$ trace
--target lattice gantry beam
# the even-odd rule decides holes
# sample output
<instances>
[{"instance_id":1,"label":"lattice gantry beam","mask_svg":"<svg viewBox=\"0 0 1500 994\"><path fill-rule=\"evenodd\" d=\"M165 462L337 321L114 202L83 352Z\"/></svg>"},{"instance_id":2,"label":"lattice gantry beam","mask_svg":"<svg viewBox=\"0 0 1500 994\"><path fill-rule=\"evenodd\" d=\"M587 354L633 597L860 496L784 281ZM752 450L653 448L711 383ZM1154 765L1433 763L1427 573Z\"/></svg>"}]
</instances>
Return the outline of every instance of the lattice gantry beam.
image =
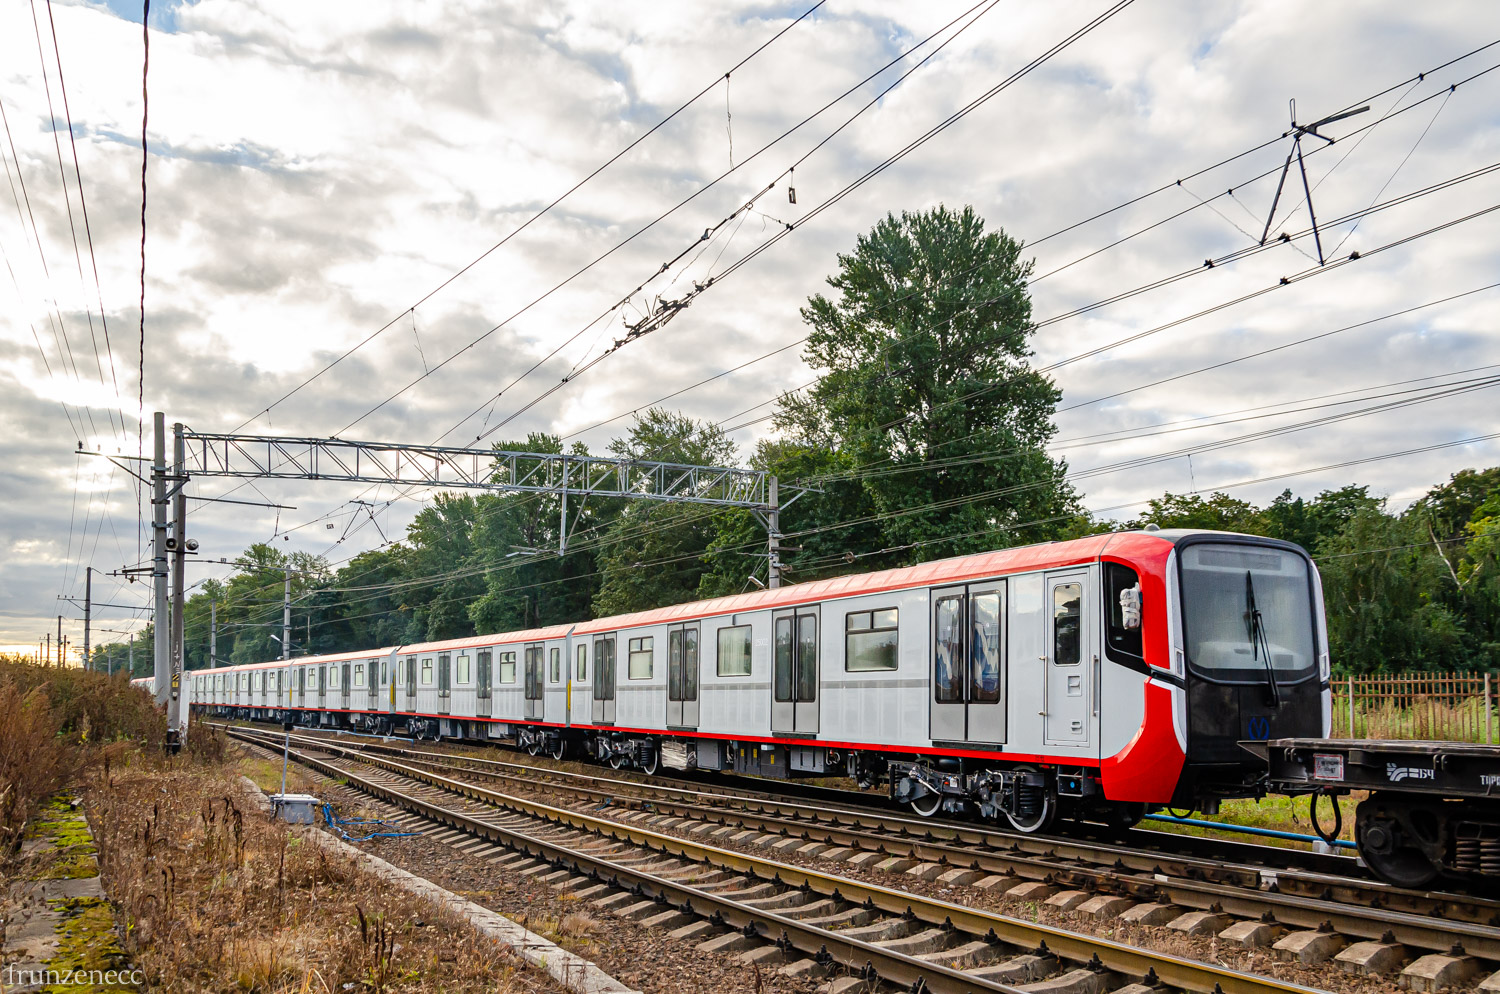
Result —
<instances>
[{"instance_id":1,"label":"lattice gantry beam","mask_svg":"<svg viewBox=\"0 0 1500 994\"><path fill-rule=\"evenodd\" d=\"M203 433L183 429L188 476L320 480L564 494L575 496L617 497L769 510L767 474L755 470L585 456L330 439Z\"/></svg>"}]
</instances>

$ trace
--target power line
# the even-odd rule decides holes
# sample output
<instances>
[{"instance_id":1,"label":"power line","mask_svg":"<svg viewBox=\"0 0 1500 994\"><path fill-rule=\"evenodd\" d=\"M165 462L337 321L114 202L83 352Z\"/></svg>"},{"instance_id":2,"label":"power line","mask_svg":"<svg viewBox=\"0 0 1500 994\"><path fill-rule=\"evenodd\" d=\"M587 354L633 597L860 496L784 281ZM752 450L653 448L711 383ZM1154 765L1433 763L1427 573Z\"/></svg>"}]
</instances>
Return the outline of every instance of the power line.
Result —
<instances>
[{"instance_id":1,"label":"power line","mask_svg":"<svg viewBox=\"0 0 1500 994\"><path fill-rule=\"evenodd\" d=\"M85 228L99 310L106 346L106 352L114 391L118 402L119 396L119 386L110 338L107 316L102 300L102 285L99 278L90 222L78 157L70 110L53 15L51 0L47 0L47 8L62 98L69 127L70 144L75 171L75 176ZM121 429L123 434L123 411L120 411Z\"/></svg>"},{"instance_id":2,"label":"power line","mask_svg":"<svg viewBox=\"0 0 1500 994\"><path fill-rule=\"evenodd\" d=\"M237 432L301 390L333 367L387 330L409 311L423 304L545 215L571 195L675 118L706 94L717 87L718 83L742 67L824 5L828 0L819 1L735 64L721 76L717 76L681 105L569 188L563 193L422 297L415 303L392 318L388 322L277 399L256 415L234 428Z\"/></svg>"},{"instance_id":3,"label":"power line","mask_svg":"<svg viewBox=\"0 0 1500 994\"><path fill-rule=\"evenodd\" d=\"M759 156L885 71L922 47L987 2L993 6L993 0L983 0L949 22L765 144L731 168L708 182L519 309L371 408L341 429L340 433L348 430L499 331L644 234L732 174L746 167ZM601 320L620 308L653 280L668 270L674 260L662 265L649 277L583 328L567 339L505 386L497 397L512 388ZM491 403L488 401L440 436L439 441ZM732 219L732 215L705 232L706 237ZM678 255L677 260L692 250L696 242ZM757 197L771 188L767 186Z\"/></svg>"},{"instance_id":4,"label":"power line","mask_svg":"<svg viewBox=\"0 0 1500 994\"><path fill-rule=\"evenodd\" d=\"M48 109L48 115L65 206L71 234L80 286L86 291L85 279L81 264L81 254L76 235L76 228L61 154L57 123L53 106L50 84L39 28L35 0L29 0L37 49ZM89 327L91 343L96 360L96 369L101 385L104 385L103 363L100 356L90 307L85 303L85 312ZM111 430L115 428L113 412L108 412ZM72 140L72 126L70 116L68 121L71 144ZM123 439L123 424L119 430ZM61 72L60 58L58 64Z\"/></svg>"}]
</instances>

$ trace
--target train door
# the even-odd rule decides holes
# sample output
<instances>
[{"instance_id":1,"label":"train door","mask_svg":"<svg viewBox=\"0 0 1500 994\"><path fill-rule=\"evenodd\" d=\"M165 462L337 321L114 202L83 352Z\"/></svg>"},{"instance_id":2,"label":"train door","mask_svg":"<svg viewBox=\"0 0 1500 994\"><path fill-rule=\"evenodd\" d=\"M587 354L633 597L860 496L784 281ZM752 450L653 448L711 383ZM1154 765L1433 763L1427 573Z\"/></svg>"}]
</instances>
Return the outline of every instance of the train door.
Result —
<instances>
[{"instance_id":1,"label":"train door","mask_svg":"<svg viewBox=\"0 0 1500 994\"><path fill-rule=\"evenodd\" d=\"M1094 687L1093 623L1094 609L1091 604L1089 577L1087 570L1047 574L1045 608L1047 641L1044 646L1046 675L1043 732L1044 743L1050 745L1087 746L1091 740Z\"/></svg>"},{"instance_id":2,"label":"train door","mask_svg":"<svg viewBox=\"0 0 1500 994\"><path fill-rule=\"evenodd\" d=\"M582 636L573 646L573 668L568 691L567 720L569 724L575 723L573 697L575 686L580 696L577 713L579 723L592 719L592 687L589 681L588 654L588 639ZM585 704L584 695L589 703Z\"/></svg>"},{"instance_id":3,"label":"train door","mask_svg":"<svg viewBox=\"0 0 1500 994\"><path fill-rule=\"evenodd\" d=\"M351 686L350 676L352 663L348 662L343 662L341 668L341 678L340 683L342 707L347 710L350 704Z\"/></svg>"},{"instance_id":4,"label":"train door","mask_svg":"<svg viewBox=\"0 0 1500 994\"><path fill-rule=\"evenodd\" d=\"M1002 745L1006 740L1005 715L1004 623L1006 590L1003 581L933 590L931 733L932 740Z\"/></svg>"},{"instance_id":5,"label":"train door","mask_svg":"<svg viewBox=\"0 0 1500 994\"><path fill-rule=\"evenodd\" d=\"M534 644L525 646L524 652L525 672L524 687L525 707L524 716L531 720L542 720L544 712L544 699L545 676L543 667L545 654L543 644Z\"/></svg>"},{"instance_id":6,"label":"train door","mask_svg":"<svg viewBox=\"0 0 1500 994\"><path fill-rule=\"evenodd\" d=\"M381 669L383 661L378 659L370 659L365 662L366 682L366 694L367 700L365 706L366 710L373 711L378 710Z\"/></svg>"},{"instance_id":7,"label":"train door","mask_svg":"<svg viewBox=\"0 0 1500 994\"><path fill-rule=\"evenodd\" d=\"M479 649L476 655L476 715L480 717L491 717L493 712L492 696L493 676L492 649Z\"/></svg>"},{"instance_id":8,"label":"train door","mask_svg":"<svg viewBox=\"0 0 1500 994\"><path fill-rule=\"evenodd\" d=\"M668 632L668 694L666 723L667 727L696 729L699 722L698 688L699 684L699 626L693 625L673 626Z\"/></svg>"},{"instance_id":9,"label":"train door","mask_svg":"<svg viewBox=\"0 0 1500 994\"><path fill-rule=\"evenodd\" d=\"M611 724L615 721L616 709L615 657L616 653L616 639L614 635L595 637L593 644L593 695L592 718L595 723Z\"/></svg>"},{"instance_id":10,"label":"train door","mask_svg":"<svg viewBox=\"0 0 1500 994\"><path fill-rule=\"evenodd\" d=\"M405 710L409 712L416 712L417 678L417 656L407 656L405 663L405 677L406 691Z\"/></svg>"},{"instance_id":11,"label":"train door","mask_svg":"<svg viewBox=\"0 0 1500 994\"><path fill-rule=\"evenodd\" d=\"M442 652L438 657L438 713L447 714L451 713L451 654Z\"/></svg>"},{"instance_id":12,"label":"train door","mask_svg":"<svg viewBox=\"0 0 1500 994\"><path fill-rule=\"evenodd\" d=\"M306 702L307 680L307 668L303 666L296 667L296 678L297 706L300 708L305 708Z\"/></svg>"},{"instance_id":13,"label":"train door","mask_svg":"<svg viewBox=\"0 0 1500 994\"><path fill-rule=\"evenodd\" d=\"M318 707L322 708L326 707L327 675L327 664L319 664L316 670L316 699Z\"/></svg>"},{"instance_id":14,"label":"train door","mask_svg":"<svg viewBox=\"0 0 1500 994\"><path fill-rule=\"evenodd\" d=\"M818 703L819 671L818 608L814 606L775 612L773 621L774 637L774 658L772 721L772 732L815 735L819 729L819 707Z\"/></svg>"}]
</instances>

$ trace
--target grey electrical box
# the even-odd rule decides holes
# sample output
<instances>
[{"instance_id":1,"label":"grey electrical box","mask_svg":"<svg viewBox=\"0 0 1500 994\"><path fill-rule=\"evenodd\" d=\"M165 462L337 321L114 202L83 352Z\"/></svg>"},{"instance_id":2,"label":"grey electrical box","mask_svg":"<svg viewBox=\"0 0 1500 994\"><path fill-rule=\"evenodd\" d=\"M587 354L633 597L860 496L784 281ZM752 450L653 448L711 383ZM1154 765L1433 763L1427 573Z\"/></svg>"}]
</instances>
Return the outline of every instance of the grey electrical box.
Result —
<instances>
[{"instance_id":1,"label":"grey electrical box","mask_svg":"<svg viewBox=\"0 0 1500 994\"><path fill-rule=\"evenodd\" d=\"M307 794L292 794L271 794L270 799L272 804L273 816L291 824L314 824L321 804L317 797Z\"/></svg>"}]
</instances>

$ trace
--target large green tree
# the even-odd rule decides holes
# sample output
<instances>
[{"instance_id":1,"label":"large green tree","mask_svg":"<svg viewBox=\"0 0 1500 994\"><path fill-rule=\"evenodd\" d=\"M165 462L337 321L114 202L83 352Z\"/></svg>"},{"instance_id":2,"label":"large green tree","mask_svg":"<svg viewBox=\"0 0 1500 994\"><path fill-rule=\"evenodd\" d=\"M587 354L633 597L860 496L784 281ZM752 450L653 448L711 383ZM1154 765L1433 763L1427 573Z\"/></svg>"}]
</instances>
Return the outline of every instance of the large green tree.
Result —
<instances>
[{"instance_id":1,"label":"large green tree","mask_svg":"<svg viewBox=\"0 0 1500 994\"><path fill-rule=\"evenodd\" d=\"M601 615L648 609L695 599L707 566L703 556L717 537L714 512L706 506L631 498L602 535L596 558L603 577L593 600L594 611ZM717 426L653 407L638 416L627 435L610 443L609 450L620 458L662 461L695 465L732 465L736 447Z\"/></svg>"},{"instance_id":2,"label":"large green tree","mask_svg":"<svg viewBox=\"0 0 1500 994\"><path fill-rule=\"evenodd\" d=\"M861 481L879 525L879 548L895 548L885 562L908 562L1055 537L1077 511L1075 494L1065 480L1065 464L1047 455L1058 388L1031 366L1031 306L1026 287L1032 265L1021 258L1022 244L1000 230L990 231L970 206L957 211L940 206L924 212L887 215L838 259L838 269L827 281L835 296L814 295L800 312L810 331L803 359L822 375L811 389L784 397L775 423L791 441L838 451L851 463L836 476Z\"/></svg>"},{"instance_id":3,"label":"large green tree","mask_svg":"<svg viewBox=\"0 0 1500 994\"><path fill-rule=\"evenodd\" d=\"M561 498L544 494L497 494L482 497L473 537L476 564L484 569L484 593L469 606L469 614L478 631L491 632L518 630L587 619L593 597L599 588L592 548L599 533L619 512L613 503L574 498L569 502L567 521L563 523ZM526 440L500 443L499 449L559 454L565 451L558 436L534 432ZM565 556L555 555L566 527L570 549ZM587 456L588 450L580 442L567 451L572 455Z\"/></svg>"}]
</instances>

